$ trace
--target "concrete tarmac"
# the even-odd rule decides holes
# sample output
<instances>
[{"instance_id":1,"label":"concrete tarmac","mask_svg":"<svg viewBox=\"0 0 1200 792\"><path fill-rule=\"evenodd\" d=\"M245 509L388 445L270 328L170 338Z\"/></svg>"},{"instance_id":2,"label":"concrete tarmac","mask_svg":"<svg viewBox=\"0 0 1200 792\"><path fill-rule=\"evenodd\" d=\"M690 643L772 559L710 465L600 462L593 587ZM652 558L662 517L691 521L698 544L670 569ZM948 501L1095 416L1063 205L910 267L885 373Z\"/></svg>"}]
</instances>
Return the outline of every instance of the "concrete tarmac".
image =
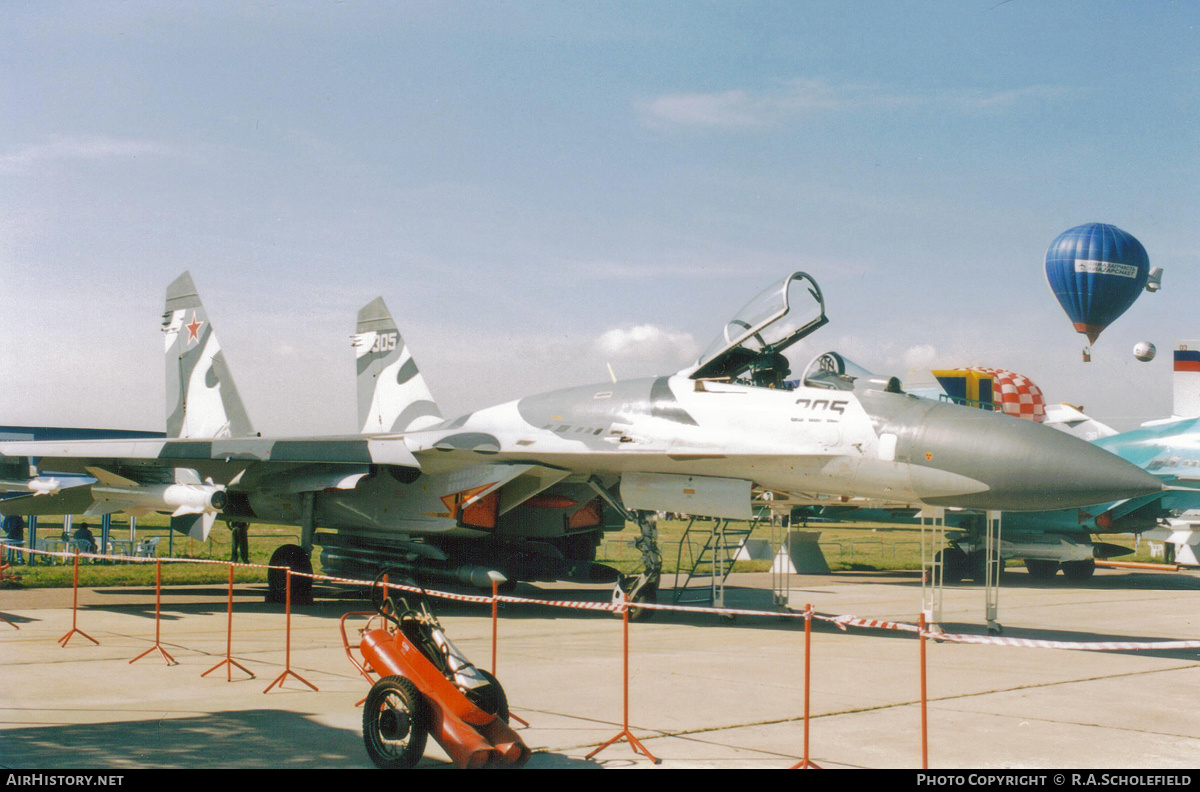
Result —
<instances>
[{"instance_id":1,"label":"concrete tarmac","mask_svg":"<svg viewBox=\"0 0 1200 792\"><path fill-rule=\"evenodd\" d=\"M370 687L346 657L339 626L345 612L369 610L369 604L336 589L318 588L316 603L295 609L290 626L292 675L268 693L263 691L285 671L287 623L280 606L265 604L261 586L236 586L230 639L224 586L165 589L158 643L177 663L172 665L157 649L154 588L81 589L75 614L70 590L0 590L0 632L0 768L32 770L174 768L370 768L361 733L361 701ZM770 612L763 616L663 613L629 628L629 727L658 765L621 739L589 759L587 754L622 731L622 621L608 614L525 604L502 605L496 669L532 754L530 768L788 768L804 757L804 621L781 618L773 603L770 574L733 574L726 605ZM1087 769L1103 768L1193 769L1200 758L1200 649L1108 652L927 642L929 768ZM921 768L920 643L911 633L877 629L843 629L817 620L812 633L810 759L824 768ZM1016 568L1007 572L999 600L1003 637L1074 642L1200 640L1200 572L1158 573L1099 570L1091 581L1038 583ZM907 573L841 573L822 576L793 575L788 600L793 609L914 623L922 603L919 579ZM481 667L491 666L490 607L434 599L436 611L451 640ZM946 632L984 635L982 589L962 586L946 589L941 626ZM518 586L515 597L607 602L608 588L561 585ZM431 738L422 767L451 767L448 757Z\"/></svg>"}]
</instances>

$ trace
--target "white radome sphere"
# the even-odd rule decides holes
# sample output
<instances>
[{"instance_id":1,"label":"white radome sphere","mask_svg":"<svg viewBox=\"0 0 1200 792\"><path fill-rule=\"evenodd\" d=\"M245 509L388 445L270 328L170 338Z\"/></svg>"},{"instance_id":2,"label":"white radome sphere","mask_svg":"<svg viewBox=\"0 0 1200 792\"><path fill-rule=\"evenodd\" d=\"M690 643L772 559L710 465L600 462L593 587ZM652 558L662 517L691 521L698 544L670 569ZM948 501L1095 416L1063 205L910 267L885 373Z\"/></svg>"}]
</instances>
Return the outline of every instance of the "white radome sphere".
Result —
<instances>
[{"instance_id":1,"label":"white radome sphere","mask_svg":"<svg viewBox=\"0 0 1200 792\"><path fill-rule=\"evenodd\" d=\"M1153 360L1156 354L1156 349L1155 345L1149 342L1139 342L1134 346L1133 353L1135 357L1140 361L1147 362Z\"/></svg>"}]
</instances>

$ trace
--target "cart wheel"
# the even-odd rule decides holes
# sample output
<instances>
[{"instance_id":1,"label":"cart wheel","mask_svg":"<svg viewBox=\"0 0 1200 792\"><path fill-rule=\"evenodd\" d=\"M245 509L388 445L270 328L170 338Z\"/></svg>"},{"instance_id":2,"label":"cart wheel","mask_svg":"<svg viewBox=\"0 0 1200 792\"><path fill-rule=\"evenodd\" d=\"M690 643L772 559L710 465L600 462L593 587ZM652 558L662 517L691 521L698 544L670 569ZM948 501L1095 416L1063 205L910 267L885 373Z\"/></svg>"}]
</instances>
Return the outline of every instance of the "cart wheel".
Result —
<instances>
[{"instance_id":1,"label":"cart wheel","mask_svg":"<svg viewBox=\"0 0 1200 792\"><path fill-rule=\"evenodd\" d=\"M415 766L422 756L426 745L428 730L425 703L415 684L406 678L399 676L389 676L381 679L373 685L365 701L363 719L363 732L366 749L375 766L386 769L406 769Z\"/></svg>"},{"instance_id":2,"label":"cart wheel","mask_svg":"<svg viewBox=\"0 0 1200 792\"><path fill-rule=\"evenodd\" d=\"M499 681L490 673L482 669L477 669L478 673L485 678L489 684L485 686L468 690L466 694L467 698L480 709L490 714L497 716L506 723L511 719L506 695Z\"/></svg>"}]
</instances>

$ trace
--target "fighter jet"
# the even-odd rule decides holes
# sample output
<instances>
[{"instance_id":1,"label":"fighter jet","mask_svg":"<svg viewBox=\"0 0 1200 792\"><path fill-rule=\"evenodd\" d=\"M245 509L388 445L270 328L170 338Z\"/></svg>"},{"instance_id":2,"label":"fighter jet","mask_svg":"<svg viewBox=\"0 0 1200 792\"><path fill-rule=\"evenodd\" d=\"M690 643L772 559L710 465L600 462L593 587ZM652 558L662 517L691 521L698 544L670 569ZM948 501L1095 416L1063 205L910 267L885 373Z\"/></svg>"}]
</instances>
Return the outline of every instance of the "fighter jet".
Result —
<instances>
[{"instance_id":1,"label":"fighter jet","mask_svg":"<svg viewBox=\"0 0 1200 792\"><path fill-rule=\"evenodd\" d=\"M1200 352L1200 341L1183 341L1175 351L1173 382L1174 402L1171 418L1147 422L1137 429L1120 433L1088 416L1078 408L1068 404L1046 405L1045 425L1087 441L1142 468L1160 480L1161 490L1086 507L1006 513L999 551L1001 560L1022 560L1033 579L1052 580L1060 570L1067 581L1088 580L1094 573L1097 559L1109 559L1134 552L1126 546L1096 540L1096 534L1141 534L1161 528L1169 515L1200 508ZM949 546L938 553L947 584L966 579L984 581L985 516L975 510L951 510L944 514ZM908 524L919 524L922 510L903 504L813 504L798 506L792 511L795 519L825 519ZM1155 533L1160 540L1171 531Z\"/></svg>"},{"instance_id":2,"label":"fighter jet","mask_svg":"<svg viewBox=\"0 0 1200 792\"><path fill-rule=\"evenodd\" d=\"M254 435L189 274L169 286L164 324L171 391L167 440L0 444L0 470L7 478L37 459L56 470L87 472L142 503L157 502L165 512L180 508L166 498L171 484L186 486L196 499L192 507L227 519L299 525L302 543L279 548L271 565L309 571L312 548L320 545L325 572L367 574L382 567L398 567L422 578L490 586L487 572L498 571L512 581L615 576L592 562L602 532L635 523L643 568L617 582L635 600L653 600L662 570L654 514L667 511L738 520L751 517L751 494L755 489L881 499L894 502L1011 511L1080 507L1159 491L1159 480L1100 448L1042 426L907 395L897 378L865 376L836 355L820 355L793 387L785 350L828 323L822 292L813 277L798 271L765 289L733 317L694 364L672 375L573 387L530 396L447 420L441 414L382 301L364 308L356 336L362 434L319 438L263 438ZM282 595L284 575L271 577L272 595ZM20 511L9 501L0 510Z\"/></svg>"}]
</instances>

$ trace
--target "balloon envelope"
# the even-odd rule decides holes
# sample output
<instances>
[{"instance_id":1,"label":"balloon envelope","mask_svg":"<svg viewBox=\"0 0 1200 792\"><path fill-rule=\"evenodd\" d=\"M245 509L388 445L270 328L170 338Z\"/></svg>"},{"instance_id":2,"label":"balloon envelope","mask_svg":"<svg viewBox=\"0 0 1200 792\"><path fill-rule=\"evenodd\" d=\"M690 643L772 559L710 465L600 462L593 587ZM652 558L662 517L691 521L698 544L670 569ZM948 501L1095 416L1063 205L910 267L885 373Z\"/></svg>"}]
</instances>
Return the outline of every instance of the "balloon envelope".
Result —
<instances>
[{"instance_id":1,"label":"balloon envelope","mask_svg":"<svg viewBox=\"0 0 1200 792\"><path fill-rule=\"evenodd\" d=\"M1102 331L1129 308L1145 288L1149 275L1149 260L1145 249L1135 237L1111 224L1089 223L1063 232L1051 244L1046 254L1045 269L1049 285L1078 332L1085 334L1092 344Z\"/></svg>"},{"instance_id":2,"label":"balloon envelope","mask_svg":"<svg viewBox=\"0 0 1200 792\"><path fill-rule=\"evenodd\" d=\"M1153 343L1147 342L1139 342L1134 346L1133 351L1134 357L1140 361L1147 362L1153 360L1156 355L1156 347Z\"/></svg>"}]
</instances>

